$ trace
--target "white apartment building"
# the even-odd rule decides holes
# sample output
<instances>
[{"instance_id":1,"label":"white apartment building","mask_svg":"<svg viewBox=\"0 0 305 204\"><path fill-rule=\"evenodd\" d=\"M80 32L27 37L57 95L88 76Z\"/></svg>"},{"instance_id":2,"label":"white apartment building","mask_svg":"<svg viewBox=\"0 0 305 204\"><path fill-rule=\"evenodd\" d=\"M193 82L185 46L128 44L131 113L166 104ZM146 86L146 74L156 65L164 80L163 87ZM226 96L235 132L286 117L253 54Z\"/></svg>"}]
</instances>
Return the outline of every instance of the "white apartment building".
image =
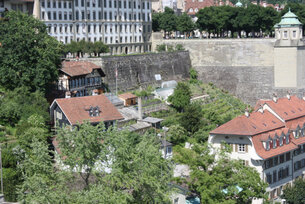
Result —
<instances>
[{"instance_id":1,"label":"white apartment building","mask_svg":"<svg viewBox=\"0 0 305 204\"><path fill-rule=\"evenodd\" d=\"M266 190L269 194L269 199L282 202L280 196L285 185L290 185L292 181L299 177L305 177L305 100L288 94L285 98L275 98L272 100L259 100L253 113L246 112L244 116L239 116L210 132L209 142L215 149L220 148L223 142L229 144L232 148L231 158L243 160L244 164L255 168L259 173L262 180L266 181L269 185ZM253 200L253 203L262 203L262 200Z\"/></svg>"},{"instance_id":2,"label":"white apartment building","mask_svg":"<svg viewBox=\"0 0 305 204\"><path fill-rule=\"evenodd\" d=\"M150 42L152 27L151 8L151 4L150 0L9 0L0 0L0 6L8 9L19 10L24 12L33 13L34 8L39 4L36 14L47 26L49 34L58 40L64 43L69 43L74 40L75 41L85 40L91 42L102 41L109 46L112 54L147 52L151 50L151 40Z\"/></svg>"}]
</instances>

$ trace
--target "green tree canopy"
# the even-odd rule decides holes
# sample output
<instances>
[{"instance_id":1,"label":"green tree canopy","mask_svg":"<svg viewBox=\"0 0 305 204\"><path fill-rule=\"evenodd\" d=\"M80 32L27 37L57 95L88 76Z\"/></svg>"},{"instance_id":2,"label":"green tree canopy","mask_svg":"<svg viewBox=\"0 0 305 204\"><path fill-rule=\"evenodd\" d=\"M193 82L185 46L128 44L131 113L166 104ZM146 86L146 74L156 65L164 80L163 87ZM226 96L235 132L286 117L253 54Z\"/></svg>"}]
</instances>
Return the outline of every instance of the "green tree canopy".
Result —
<instances>
[{"instance_id":1,"label":"green tree canopy","mask_svg":"<svg viewBox=\"0 0 305 204\"><path fill-rule=\"evenodd\" d=\"M182 15L177 18L177 30L183 33L188 32L190 32L194 30L195 29L195 25L190 16L189 16L185 13L182 14Z\"/></svg>"},{"instance_id":2,"label":"green tree canopy","mask_svg":"<svg viewBox=\"0 0 305 204\"><path fill-rule=\"evenodd\" d=\"M45 92L46 90L52 82L57 81L58 73L58 68L60 64L60 59L62 51L62 46L56 39L48 35L45 24L31 16L24 13L11 11L6 13L4 20L0 20L0 40L1 44L0 49L0 85L8 89L12 90L19 87L25 86L34 91L38 90Z\"/></svg>"},{"instance_id":3,"label":"green tree canopy","mask_svg":"<svg viewBox=\"0 0 305 204\"><path fill-rule=\"evenodd\" d=\"M48 109L49 105L45 98L44 98L42 93L38 91L31 93L28 88L23 87L21 88L17 88L12 91L6 91L0 99L0 123L3 125L9 125L14 126L22 119L27 121L28 117L34 114L37 114L43 117L45 123L49 118Z\"/></svg>"},{"instance_id":4,"label":"green tree canopy","mask_svg":"<svg viewBox=\"0 0 305 204\"><path fill-rule=\"evenodd\" d=\"M165 11L164 12L161 16L160 21L160 28L166 32L175 31L176 29L177 16L175 15L173 10L167 7L165 7Z\"/></svg>"},{"instance_id":5,"label":"green tree canopy","mask_svg":"<svg viewBox=\"0 0 305 204\"><path fill-rule=\"evenodd\" d=\"M175 89L174 88L174 93L170 96L169 96L168 100L177 111L182 112L190 103L191 96L191 92L189 86L185 83L181 82L180 81Z\"/></svg>"},{"instance_id":6,"label":"green tree canopy","mask_svg":"<svg viewBox=\"0 0 305 204\"><path fill-rule=\"evenodd\" d=\"M73 177L68 181L75 186L79 186L78 189L69 189L60 201L64 199L69 203L90 203L95 200L97 203L106 201L112 203L149 203L154 202L161 203L168 202L170 189L168 184L172 176L172 167L168 160L163 159L159 150L160 146L159 140L153 135L139 135L135 133L110 128L106 131L103 125L93 126L86 121L75 128L65 127L58 130L57 139L61 154L57 157L62 159L57 162L62 162L69 173ZM82 185L77 184L77 179L75 172L82 172L80 176L83 178ZM49 195L59 197L57 192ZM46 194L38 191L41 195L43 198ZM59 179L57 176L53 178ZM52 196L49 200L53 200ZM57 189L55 184L54 189Z\"/></svg>"},{"instance_id":7,"label":"green tree canopy","mask_svg":"<svg viewBox=\"0 0 305 204\"><path fill-rule=\"evenodd\" d=\"M179 152L175 158L176 161L189 165L191 169L189 185L190 185L192 189L200 195L202 203L210 204L217 203L247 203L251 202L252 198L265 198L265 189L268 185L260 179L259 173L252 167L243 165L241 161L230 159L227 152L224 149L219 152L210 152L211 148L206 145L201 145L197 144L190 149L181 148L177 151Z\"/></svg>"},{"instance_id":8,"label":"green tree canopy","mask_svg":"<svg viewBox=\"0 0 305 204\"><path fill-rule=\"evenodd\" d=\"M286 199L287 203L292 204L303 204L305 201L305 194L304 196L305 188L305 182L304 180L300 178L301 179L296 179L292 186L287 186L283 191L283 195L280 197Z\"/></svg>"},{"instance_id":9,"label":"green tree canopy","mask_svg":"<svg viewBox=\"0 0 305 204\"><path fill-rule=\"evenodd\" d=\"M181 126L191 134L191 135L198 131L202 126L203 122L203 114L202 109L200 104L196 103L190 103L185 109L185 110L181 116L180 121Z\"/></svg>"}]
</instances>

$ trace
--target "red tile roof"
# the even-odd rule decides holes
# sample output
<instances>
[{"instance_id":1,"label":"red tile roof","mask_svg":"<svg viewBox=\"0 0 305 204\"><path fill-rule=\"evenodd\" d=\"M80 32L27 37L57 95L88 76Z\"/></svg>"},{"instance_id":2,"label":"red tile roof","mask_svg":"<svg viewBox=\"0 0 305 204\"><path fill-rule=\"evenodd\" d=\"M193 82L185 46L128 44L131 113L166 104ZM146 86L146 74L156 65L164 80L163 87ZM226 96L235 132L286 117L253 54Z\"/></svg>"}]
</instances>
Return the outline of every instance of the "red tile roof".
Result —
<instances>
[{"instance_id":1,"label":"red tile roof","mask_svg":"<svg viewBox=\"0 0 305 204\"><path fill-rule=\"evenodd\" d=\"M118 97L124 100L129 99L137 98L137 96L131 93L123 93L125 94L120 94Z\"/></svg>"},{"instance_id":2,"label":"red tile roof","mask_svg":"<svg viewBox=\"0 0 305 204\"><path fill-rule=\"evenodd\" d=\"M197 0L186 0L185 3L185 12L186 10L187 14L192 15L196 14L195 9L197 8L199 10L206 7L215 6L214 0L204 0L201 2L200 2ZM193 12L188 11L192 8L193 10Z\"/></svg>"},{"instance_id":3,"label":"red tile roof","mask_svg":"<svg viewBox=\"0 0 305 204\"><path fill-rule=\"evenodd\" d=\"M279 98L276 103L272 100L260 100L256 103L255 110L257 110L262 106L268 105L274 112L282 118L286 122L282 122L266 109L262 113L258 111L253 113L248 117L244 116L240 116L213 130L211 134L240 135L247 135L252 136L252 141L255 149L258 155L264 159L266 159L298 148L298 145L305 143L305 137L294 138L293 132L298 126L303 128L305 123L305 101L295 96L291 96L289 100L287 97L283 98ZM275 148L271 148L270 150L266 150L263 145L263 142L269 139L273 139L277 136L281 136L282 134L287 135L288 132L290 132L290 144L284 144Z\"/></svg>"},{"instance_id":4,"label":"red tile roof","mask_svg":"<svg viewBox=\"0 0 305 204\"><path fill-rule=\"evenodd\" d=\"M267 159L277 155L279 155L288 151L290 151L298 148L298 147L293 141L295 140L291 132L290 137L291 140L289 144L284 144L281 146L277 146L276 148L272 148L271 146L270 150L267 150L264 148L262 138L263 138L265 134L263 134L257 135L252 137L252 141L257 154L264 159ZM269 134L270 133L266 134L269 135Z\"/></svg>"},{"instance_id":5,"label":"red tile roof","mask_svg":"<svg viewBox=\"0 0 305 204\"><path fill-rule=\"evenodd\" d=\"M61 71L73 77L73 76L77 76L89 74L95 69L101 69L101 67L96 65L93 63L85 61L66 61L62 62L62 67Z\"/></svg>"},{"instance_id":6,"label":"red tile roof","mask_svg":"<svg viewBox=\"0 0 305 204\"><path fill-rule=\"evenodd\" d=\"M289 100L287 97L281 98L278 99L276 103L272 100L267 100L263 102L266 104L283 119L286 121L289 120L297 118L303 116L305 116L305 101L302 99L300 99L296 96L291 96Z\"/></svg>"},{"instance_id":7,"label":"red tile roof","mask_svg":"<svg viewBox=\"0 0 305 204\"><path fill-rule=\"evenodd\" d=\"M259 112L255 112L251 113L249 117L244 116L239 116L228 122L224 124L210 132L210 134L215 134L236 135L245 135L249 136L254 135L276 129L284 127L285 124L282 122L272 114L268 111L266 109L263 113Z\"/></svg>"},{"instance_id":8,"label":"red tile roof","mask_svg":"<svg viewBox=\"0 0 305 204\"><path fill-rule=\"evenodd\" d=\"M84 120L88 120L92 123L96 123L104 121L111 121L116 120L123 119L123 117L115 107L109 100L106 96L102 94L102 95L91 96L79 97L67 98L59 99L55 99L55 101L64 113L71 125L74 125L78 123L82 123ZM101 112L99 116L90 116L89 113L88 109L90 106L94 107L98 106L99 107Z\"/></svg>"}]
</instances>

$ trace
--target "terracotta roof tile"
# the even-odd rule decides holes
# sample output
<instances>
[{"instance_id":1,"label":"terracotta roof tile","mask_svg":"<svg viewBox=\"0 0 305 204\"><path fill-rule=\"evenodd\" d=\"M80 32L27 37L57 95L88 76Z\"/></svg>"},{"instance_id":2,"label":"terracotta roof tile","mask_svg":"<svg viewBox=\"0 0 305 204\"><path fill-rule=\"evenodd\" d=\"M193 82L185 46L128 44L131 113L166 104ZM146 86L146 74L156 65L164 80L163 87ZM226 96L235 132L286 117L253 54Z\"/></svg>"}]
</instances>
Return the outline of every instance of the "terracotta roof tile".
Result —
<instances>
[{"instance_id":1,"label":"terracotta roof tile","mask_svg":"<svg viewBox=\"0 0 305 204\"><path fill-rule=\"evenodd\" d=\"M59 106L66 116L69 121L70 121L71 125L74 125L78 123L82 123L84 120L88 120L92 123L96 123L104 121L111 121L116 120L123 119L123 117L105 95L101 94L103 95L90 96L80 97L57 99L55 101ZM94 107L98 106L99 107L101 112L99 116L90 116L88 110L90 106Z\"/></svg>"},{"instance_id":2,"label":"terracotta roof tile","mask_svg":"<svg viewBox=\"0 0 305 204\"><path fill-rule=\"evenodd\" d=\"M66 61L62 62L62 67L61 71L69 75L70 76L77 76L89 74L95 69L101 69L101 67L96 65L93 63L85 61Z\"/></svg>"},{"instance_id":3,"label":"terracotta roof tile","mask_svg":"<svg viewBox=\"0 0 305 204\"><path fill-rule=\"evenodd\" d=\"M224 124L209 133L213 134L217 134L236 135L245 135L249 136L254 135L283 127L284 127L284 123L282 122L272 114L268 111L266 109L263 113L259 112L257 112L251 113L249 117L244 116L239 116Z\"/></svg>"},{"instance_id":4,"label":"terracotta roof tile","mask_svg":"<svg viewBox=\"0 0 305 204\"><path fill-rule=\"evenodd\" d=\"M265 103L283 119L286 121L289 120L297 118L303 116L305 116L305 101L302 99L300 99L296 96L291 96L289 101L288 97L280 98L275 102L272 100L265 101Z\"/></svg>"},{"instance_id":5,"label":"terracotta roof tile","mask_svg":"<svg viewBox=\"0 0 305 204\"><path fill-rule=\"evenodd\" d=\"M186 10L187 14L192 15L196 14L195 9L197 8L199 10L206 7L215 6L214 0L204 0L201 2L200 2L197 0L186 0L185 3L185 12ZM188 11L192 8L193 10L193 12Z\"/></svg>"},{"instance_id":6,"label":"terracotta roof tile","mask_svg":"<svg viewBox=\"0 0 305 204\"><path fill-rule=\"evenodd\" d=\"M267 159L272 157L298 148L298 147L293 141L295 140L292 134L290 134L290 138L291 140L289 144L283 144L282 146L278 146L275 148L271 148L270 150L266 150L263 145L262 139L265 137L265 134L261 134L253 137L252 136L252 141L257 154L264 159Z\"/></svg>"},{"instance_id":7,"label":"terracotta roof tile","mask_svg":"<svg viewBox=\"0 0 305 204\"><path fill-rule=\"evenodd\" d=\"M137 98L137 96L131 93L126 93L118 95L118 97L124 100L129 99Z\"/></svg>"}]
</instances>

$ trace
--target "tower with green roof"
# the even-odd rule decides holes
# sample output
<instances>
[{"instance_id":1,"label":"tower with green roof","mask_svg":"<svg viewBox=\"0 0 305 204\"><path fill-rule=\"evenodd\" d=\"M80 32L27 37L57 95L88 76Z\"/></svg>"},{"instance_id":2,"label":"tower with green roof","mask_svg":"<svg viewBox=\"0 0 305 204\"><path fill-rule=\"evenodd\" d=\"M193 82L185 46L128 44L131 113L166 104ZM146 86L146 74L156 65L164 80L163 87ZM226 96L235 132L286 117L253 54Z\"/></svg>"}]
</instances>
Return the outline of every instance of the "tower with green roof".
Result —
<instances>
[{"instance_id":1,"label":"tower with green roof","mask_svg":"<svg viewBox=\"0 0 305 204\"><path fill-rule=\"evenodd\" d=\"M302 25L297 16L289 10L282 18L280 22L274 26L275 30L275 34L276 40L274 48L274 77L275 87L286 88L305 88L305 45L303 40Z\"/></svg>"},{"instance_id":2,"label":"tower with green roof","mask_svg":"<svg viewBox=\"0 0 305 204\"><path fill-rule=\"evenodd\" d=\"M274 26L275 30L275 35L277 40L283 40L285 45L290 40L297 41L301 39L302 39L302 24L298 19L298 18L294 13L290 11L290 7L289 10L284 16L283 15L280 22ZM286 43L284 42L287 41Z\"/></svg>"}]
</instances>

